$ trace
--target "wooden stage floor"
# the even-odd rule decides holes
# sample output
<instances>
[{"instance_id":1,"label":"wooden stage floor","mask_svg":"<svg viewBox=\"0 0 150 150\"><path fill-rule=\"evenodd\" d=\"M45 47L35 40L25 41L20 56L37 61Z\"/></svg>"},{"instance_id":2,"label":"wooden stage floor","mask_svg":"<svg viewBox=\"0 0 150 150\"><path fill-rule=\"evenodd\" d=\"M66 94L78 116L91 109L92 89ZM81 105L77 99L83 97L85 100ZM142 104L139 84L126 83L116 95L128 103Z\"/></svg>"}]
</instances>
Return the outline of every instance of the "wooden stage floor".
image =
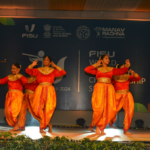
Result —
<instances>
[{"instance_id":1,"label":"wooden stage floor","mask_svg":"<svg viewBox=\"0 0 150 150\"><path fill-rule=\"evenodd\" d=\"M150 142L150 130L146 129L147 130L134 129L128 130L134 135L128 136L124 135L123 133L123 129L119 129L107 128L105 129L106 135L102 136L101 135L97 135L93 132L88 131L87 128L61 128L53 127L53 133L49 134L51 133L46 132L45 134L41 134L39 131L39 127L35 126L27 126L25 130L26 131L19 131L13 132L11 133L16 133L19 135L25 135L31 138L32 139L39 139L46 135L47 136L49 136L53 138L57 136L64 136L68 138L68 139L77 140L81 140L85 138L89 138L90 140L101 141L107 140L118 141L122 142L125 141L137 141ZM0 132L7 132L12 128L4 126L0 126Z\"/></svg>"}]
</instances>

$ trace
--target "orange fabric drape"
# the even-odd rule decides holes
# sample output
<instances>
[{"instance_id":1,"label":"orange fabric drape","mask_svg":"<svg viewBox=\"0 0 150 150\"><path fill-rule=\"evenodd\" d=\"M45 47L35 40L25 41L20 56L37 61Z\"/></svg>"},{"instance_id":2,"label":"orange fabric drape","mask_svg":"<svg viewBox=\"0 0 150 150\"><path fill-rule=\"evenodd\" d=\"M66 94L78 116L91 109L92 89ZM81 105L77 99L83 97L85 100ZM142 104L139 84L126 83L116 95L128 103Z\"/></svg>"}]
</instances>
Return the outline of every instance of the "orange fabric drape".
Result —
<instances>
[{"instance_id":1,"label":"orange fabric drape","mask_svg":"<svg viewBox=\"0 0 150 150\"><path fill-rule=\"evenodd\" d=\"M5 107L5 114L7 122L10 126L15 126L15 125L18 121L17 122L17 117L19 114L22 106L23 94L21 91L8 91L7 96L6 94Z\"/></svg>"},{"instance_id":2,"label":"orange fabric drape","mask_svg":"<svg viewBox=\"0 0 150 150\"><path fill-rule=\"evenodd\" d=\"M56 106L56 95L55 88L51 85L48 86L40 85L36 88L35 93L35 94L33 102L33 111L36 117L40 118L40 129L45 129L50 121Z\"/></svg>"},{"instance_id":3,"label":"orange fabric drape","mask_svg":"<svg viewBox=\"0 0 150 150\"><path fill-rule=\"evenodd\" d=\"M95 126L95 125L100 127L100 130L103 130L109 122L113 117L116 111L116 105L115 96L115 92L114 88L112 84L98 83L96 83L94 87L94 90L92 96L92 103L93 115L92 122L90 126L91 128Z\"/></svg>"},{"instance_id":4,"label":"orange fabric drape","mask_svg":"<svg viewBox=\"0 0 150 150\"><path fill-rule=\"evenodd\" d=\"M25 93L24 96L22 103L22 107L19 115L19 125L20 129L24 129L25 127L26 114L26 110L29 109L29 111L32 115L33 117L39 121L40 121L40 118L39 118L34 114L33 109L34 105L33 107L34 92L33 94L29 94Z\"/></svg>"},{"instance_id":5,"label":"orange fabric drape","mask_svg":"<svg viewBox=\"0 0 150 150\"><path fill-rule=\"evenodd\" d=\"M122 107L124 110L125 115L124 122L124 131L127 131L129 128L133 117L134 111L134 102L132 94L129 92L126 94L120 94L116 93L116 113L112 120L110 121L110 125L114 124L116 120L116 115L121 109Z\"/></svg>"}]
</instances>

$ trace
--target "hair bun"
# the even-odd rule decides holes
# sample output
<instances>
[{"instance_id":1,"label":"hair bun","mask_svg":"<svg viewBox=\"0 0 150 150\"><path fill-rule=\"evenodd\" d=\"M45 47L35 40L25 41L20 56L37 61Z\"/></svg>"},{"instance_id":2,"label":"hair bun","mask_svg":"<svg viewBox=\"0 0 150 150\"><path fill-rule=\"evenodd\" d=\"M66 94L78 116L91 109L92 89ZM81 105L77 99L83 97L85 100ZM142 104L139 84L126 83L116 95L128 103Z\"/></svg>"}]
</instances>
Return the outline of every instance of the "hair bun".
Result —
<instances>
[{"instance_id":1,"label":"hair bun","mask_svg":"<svg viewBox=\"0 0 150 150\"><path fill-rule=\"evenodd\" d=\"M13 63L13 65L20 69L21 69L22 66L18 63Z\"/></svg>"}]
</instances>

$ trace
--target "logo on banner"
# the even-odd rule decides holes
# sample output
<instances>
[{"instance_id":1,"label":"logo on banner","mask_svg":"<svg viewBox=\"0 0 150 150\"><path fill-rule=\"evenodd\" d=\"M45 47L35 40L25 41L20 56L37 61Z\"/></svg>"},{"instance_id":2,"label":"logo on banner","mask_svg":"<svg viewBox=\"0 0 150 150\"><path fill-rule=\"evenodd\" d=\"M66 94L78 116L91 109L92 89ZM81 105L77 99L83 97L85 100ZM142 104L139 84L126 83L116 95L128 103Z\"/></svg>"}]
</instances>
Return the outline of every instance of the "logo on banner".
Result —
<instances>
[{"instance_id":1,"label":"logo on banner","mask_svg":"<svg viewBox=\"0 0 150 150\"><path fill-rule=\"evenodd\" d=\"M125 34L124 31L125 33L125 28L109 28L99 27L95 27L94 29L96 32L96 37L107 38L125 38Z\"/></svg>"},{"instance_id":2,"label":"logo on banner","mask_svg":"<svg viewBox=\"0 0 150 150\"><path fill-rule=\"evenodd\" d=\"M37 60L42 63L41 67L42 65L43 67L43 61L45 53L44 54L44 50L43 52L42 50L38 52L38 55L39 56L30 54L22 53L22 55L29 56L29 60L32 62L36 60Z\"/></svg>"},{"instance_id":3,"label":"logo on banner","mask_svg":"<svg viewBox=\"0 0 150 150\"><path fill-rule=\"evenodd\" d=\"M44 38L51 38L51 34L50 31L52 27L51 25L47 24L45 26L44 24L44 29L45 31L43 35L44 35Z\"/></svg>"},{"instance_id":4,"label":"logo on banner","mask_svg":"<svg viewBox=\"0 0 150 150\"><path fill-rule=\"evenodd\" d=\"M41 67L43 67L43 63L45 52L41 50L41 51L38 52L38 55L39 56L30 54L22 53L22 55L28 56L30 61L32 62L36 60L39 60L37 61L42 63ZM64 64L67 57L64 57L62 58L58 61L57 66L62 67L60 68L64 69ZM62 79L63 77L62 75L61 77L57 77L54 83L55 84L59 83Z\"/></svg>"},{"instance_id":5,"label":"logo on banner","mask_svg":"<svg viewBox=\"0 0 150 150\"><path fill-rule=\"evenodd\" d=\"M33 32L34 28L35 28L35 24L33 24L32 23L31 28L29 31L29 26L27 25L25 25L25 28L27 32Z\"/></svg>"},{"instance_id":6,"label":"logo on banner","mask_svg":"<svg viewBox=\"0 0 150 150\"><path fill-rule=\"evenodd\" d=\"M76 31L76 33L77 37L81 40L85 40L89 38L90 36L90 30L87 26L81 25L83 26L79 26Z\"/></svg>"},{"instance_id":7,"label":"logo on banner","mask_svg":"<svg viewBox=\"0 0 150 150\"><path fill-rule=\"evenodd\" d=\"M96 27L94 30L96 31L97 35L96 37L101 37L102 29L101 27Z\"/></svg>"},{"instance_id":8,"label":"logo on banner","mask_svg":"<svg viewBox=\"0 0 150 150\"><path fill-rule=\"evenodd\" d=\"M33 23L29 29L29 25L25 25L25 29L27 33L23 33L22 36L22 38L38 38L38 34L34 34L31 32L33 32L35 28L35 24L34 25Z\"/></svg>"}]
</instances>

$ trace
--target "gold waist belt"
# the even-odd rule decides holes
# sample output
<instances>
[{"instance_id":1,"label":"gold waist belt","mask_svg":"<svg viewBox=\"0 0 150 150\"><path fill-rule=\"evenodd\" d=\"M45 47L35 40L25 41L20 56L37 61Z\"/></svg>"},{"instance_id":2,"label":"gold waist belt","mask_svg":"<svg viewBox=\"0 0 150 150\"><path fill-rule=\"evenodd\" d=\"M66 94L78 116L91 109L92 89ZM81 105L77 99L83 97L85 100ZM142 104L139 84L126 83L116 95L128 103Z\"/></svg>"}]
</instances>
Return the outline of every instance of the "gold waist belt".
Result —
<instances>
[{"instance_id":1,"label":"gold waist belt","mask_svg":"<svg viewBox=\"0 0 150 150\"><path fill-rule=\"evenodd\" d=\"M25 91L26 94L33 94L34 92L34 91L27 89Z\"/></svg>"},{"instance_id":2,"label":"gold waist belt","mask_svg":"<svg viewBox=\"0 0 150 150\"><path fill-rule=\"evenodd\" d=\"M7 92L21 92L23 91L12 89L11 89Z\"/></svg>"},{"instance_id":3,"label":"gold waist belt","mask_svg":"<svg viewBox=\"0 0 150 150\"><path fill-rule=\"evenodd\" d=\"M41 85L46 85L44 86L53 85L51 83L47 82L42 82L38 84Z\"/></svg>"},{"instance_id":4,"label":"gold waist belt","mask_svg":"<svg viewBox=\"0 0 150 150\"><path fill-rule=\"evenodd\" d=\"M124 89L126 90L117 90L116 93L119 94L127 94L129 91L129 89Z\"/></svg>"},{"instance_id":5,"label":"gold waist belt","mask_svg":"<svg viewBox=\"0 0 150 150\"><path fill-rule=\"evenodd\" d=\"M110 84L111 82L111 78L101 77L102 78L98 78L97 81L98 82L100 82Z\"/></svg>"}]
</instances>

